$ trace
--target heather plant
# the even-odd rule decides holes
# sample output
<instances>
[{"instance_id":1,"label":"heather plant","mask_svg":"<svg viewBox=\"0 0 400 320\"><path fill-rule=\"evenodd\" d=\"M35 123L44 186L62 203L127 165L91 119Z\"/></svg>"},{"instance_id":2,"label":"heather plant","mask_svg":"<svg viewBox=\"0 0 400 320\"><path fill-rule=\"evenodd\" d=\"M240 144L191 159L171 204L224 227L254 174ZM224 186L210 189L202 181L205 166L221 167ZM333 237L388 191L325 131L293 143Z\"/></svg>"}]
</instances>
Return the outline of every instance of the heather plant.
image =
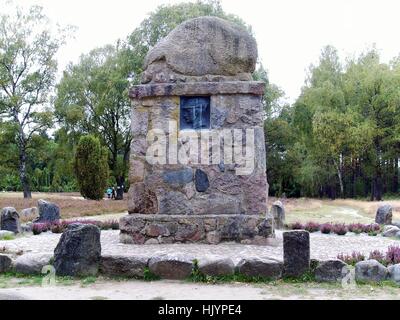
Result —
<instances>
[{"instance_id":1,"label":"heather plant","mask_svg":"<svg viewBox=\"0 0 400 320\"><path fill-rule=\"evenodd\" d=\"M57 233L55 234L63 233L66 227L66 225L62 222L55 222L51 224L50 229L52 233Z\"/></svg>"},{"instance_id":2,"label":"heather plant","mask_svg":"<svg viewBox=\"0 0 400 320\"><path fill-rule=\"evenodd\" d=\"M307 222L305 226L304 225L304 229L310 232L314 232L319 231L320 227L320 224L313 222Z\"/></svg>"},{"instance_id":3,"label":"heather plant","mask_svg":"<svg viewBox=\"0 0 400 320\"><path fill-rule=\"evenodd\" d=\"M386 258L387 264L399 264L400 262L400 247L398 246L390 246L386 254Z\"/></svg>"},{"instance_id":4,"label":"heather plant","mask_svg":"<svg viewBox=\"0 0 400 320\"><path fill-rule=\"evenodd\" d=\"M337 256L338 259L341 260L347 264L355 266L354 265L357 263L361 261L365 260L365 256L361 253L359 252L353 251L351 255L345 254L342 253Z\"/></svg>"},{"instance_id":5,"label":"heather plant","mask_svg":"<svg viewBox=\"0 0 400 320\"><path fill-rule=\"evenodd\" d=\"M348 231L348 230L345 224L338 223L333 225L333 232L338 235L345 235Z\"/></svg>"},{"instance_id":6,"label":"heather plant","mask_svg":"<svg viewBox=\"0 0 400 320\"><path fill-rule=\"evenodd\" d=\"M375 260L379 262L384 265L387 265L387 260L385 256L382 252L378 250L373 250L375 251L370 252L368 260Z\"/></svg>"},{"instance_id":7,"label":"heather plant","mask_svg":"<svg viewBox=\"0 0 400 320\"><path fill-rule=\"evenodd\" d=\"M374 224L363 225L363 232L370 234L376 233L376 234L380 232L381 228L379 225L379 224L374 223Z\"/></svg>"},{"instance_id":8,"label":"heather plant","mask_svg":"<svg viewBox=\"0 0 400 320\"><path fill-rule=\"evenodd\" d=\"M351 232L356 233L354 234L359 234L363 232L364 225L360 223L353 223L348 225L348 231Z\"/></svg>"},{"instance_id":9,"label":"heather plant","mask_svg":"<svg viewBox=\"0 0 400 320\"><path fill-rule=\"evenodd\" d=\"M100 228L103 230L119 230L119 222L116 220L106 220L108 221L103 221Z\"/></svg>"},{"instance_id":10,"label":"heather plant","mask_svg":"<svg viewBox=\"0 0 400 320\"><path fill-rule=\"evenodd\" d=\"M290 225L290 229L295 230L301 230L305 229L305 227L302 223L298 222L295 222Z\"/></svg>"},{"instance_id":11,"label":"heather plant","mask_svg":"<svg viewBox=\"0 0 400 320\"><path fill-rule=\"evenodd\" d=\"M46 223L34 223L32 226L32 231L34 235L38 235L42 233L43 232L47 232L49 229L49 225Z\"/></svg>"},{"instance_id":12,"label":"heather plant","mask_svg":"<svg viewBox=\"0 0 400 320\"><path fill-rule=\"evenodd\" d=\"M321 233L326 234L330 234L332 232L333 228L332 224L330 223L325 223L320 225L320 229Z\"/></svg>"}]
</instances>

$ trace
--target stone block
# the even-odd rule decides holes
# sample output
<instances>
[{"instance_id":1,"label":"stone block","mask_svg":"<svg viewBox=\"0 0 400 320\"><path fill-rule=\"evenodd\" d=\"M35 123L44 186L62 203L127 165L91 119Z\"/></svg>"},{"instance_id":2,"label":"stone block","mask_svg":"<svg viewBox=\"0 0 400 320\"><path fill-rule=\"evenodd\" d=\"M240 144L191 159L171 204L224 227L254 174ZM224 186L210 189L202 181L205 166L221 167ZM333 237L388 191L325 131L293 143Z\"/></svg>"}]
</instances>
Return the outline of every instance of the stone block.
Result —
<instances>
[{"instance_id":1,"label":"stone block","mask_svg":"<svg viewBox=\"0 0 400 320\"><path fill-rule=\"evenodd\" d=\"M309 232L301 230L295 230L293 231L288 231L283 233L283 240L284 262L284 277L299 277L310 270L310 237Z\"/></svg>"}]
</instances>

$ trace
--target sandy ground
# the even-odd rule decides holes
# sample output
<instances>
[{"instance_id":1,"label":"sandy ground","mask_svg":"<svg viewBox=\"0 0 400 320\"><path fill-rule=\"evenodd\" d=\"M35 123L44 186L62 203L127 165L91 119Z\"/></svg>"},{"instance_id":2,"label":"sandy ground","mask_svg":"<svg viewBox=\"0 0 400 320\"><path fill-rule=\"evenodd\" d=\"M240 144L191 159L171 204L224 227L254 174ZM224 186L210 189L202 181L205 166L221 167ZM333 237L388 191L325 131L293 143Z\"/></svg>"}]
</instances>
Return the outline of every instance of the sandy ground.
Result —
<instances>
[{"instance_id":1,"label":"sandy ground","mask_svg":"<svg viewBox=\"0 0 400 320\"><path fill-rule=\"evenodd\" d=\"M288 199L282 200L285 206L286 214L286 219L289 223L298 221L301 222L306 222L310 221L319 222L366 223L370 223L374 222L376 212L379 206L386 204L392 205L393 209L393 221L400 221L400 200L376 201L373 202L369 201L348 199L326 200L303 198L297 199ZM271 204L277 199L273 198L269 198L269 203Z\"/></svg>"},{"instance_id":2,"label":"sandy ground","mask_svg":"<svg viewBox=\"0 0 400 320\"><path fill-rule=\"evenodd\" d=\"M365 285L350 289L344 289L339 284L332 285L312 283L300 284L289 284L285 283L275 284L249 284L237 283L212 285L214 284L189 283L169 280L149 282L131 280L122 282L101 280L96 283L84 286L77 284L62 286L40 287L40 286L0 289L0 300L10 299L15 300L23 299L36 300L124 300L238 300L271 300L282 299L286 300L313 299L335 300L342 299L372 299L376 300L383 299L400 299L400 288L388 287L373 287Z\"/></svg>"}]
</instances>

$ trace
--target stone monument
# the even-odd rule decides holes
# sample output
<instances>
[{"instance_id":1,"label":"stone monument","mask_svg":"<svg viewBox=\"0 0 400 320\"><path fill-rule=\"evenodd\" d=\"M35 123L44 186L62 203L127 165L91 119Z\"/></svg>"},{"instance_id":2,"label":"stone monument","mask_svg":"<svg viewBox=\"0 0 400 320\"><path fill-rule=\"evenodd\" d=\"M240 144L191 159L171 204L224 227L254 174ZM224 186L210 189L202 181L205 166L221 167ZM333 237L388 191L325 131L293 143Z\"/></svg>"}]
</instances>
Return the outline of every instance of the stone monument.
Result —
<instances>
[{"instance_id":1,"label":"stone monument","mask_svg":"<svg viewBox=\"0 0 400 320\"><path fill-rule=\"evenodd\" d=\"M225 240L246 243L265 243L266 239L274 235L272 219L267 214L267 195L268 187L266 173L265 142L263 126L264 114L261 100L265 89L264 83L251 80L257 60L257 46L253 37L244 29L230 22L214 17L200 17L182 23L152 49L145 59L141 85L134 86L129 92L132 103L132 128L133 140L131 146L128 210L130 214L120 220L120 242L137 244L174 243L191 243L195 242L215 244Z\"/></svg>"}]
</instances>

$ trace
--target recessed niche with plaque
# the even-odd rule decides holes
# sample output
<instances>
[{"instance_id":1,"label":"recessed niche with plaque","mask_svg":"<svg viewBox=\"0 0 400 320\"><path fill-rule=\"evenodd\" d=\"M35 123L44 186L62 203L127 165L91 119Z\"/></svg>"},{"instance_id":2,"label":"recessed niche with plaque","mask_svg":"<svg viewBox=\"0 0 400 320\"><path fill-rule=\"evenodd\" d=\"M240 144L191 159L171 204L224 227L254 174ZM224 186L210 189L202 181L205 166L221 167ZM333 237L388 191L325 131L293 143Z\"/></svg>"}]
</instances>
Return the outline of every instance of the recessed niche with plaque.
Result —
<instances>
[{"instance_id":1,"label":"recessed niche with plaque","mask_svg":"<svg viewBox=\"0 0 400 320\"><path fill-rule=\"evenodd\" d=\"M210 97L192 97L184 96L180 98L180 130L193 130L210 129Z\"/></svg>"}]
</instances>

